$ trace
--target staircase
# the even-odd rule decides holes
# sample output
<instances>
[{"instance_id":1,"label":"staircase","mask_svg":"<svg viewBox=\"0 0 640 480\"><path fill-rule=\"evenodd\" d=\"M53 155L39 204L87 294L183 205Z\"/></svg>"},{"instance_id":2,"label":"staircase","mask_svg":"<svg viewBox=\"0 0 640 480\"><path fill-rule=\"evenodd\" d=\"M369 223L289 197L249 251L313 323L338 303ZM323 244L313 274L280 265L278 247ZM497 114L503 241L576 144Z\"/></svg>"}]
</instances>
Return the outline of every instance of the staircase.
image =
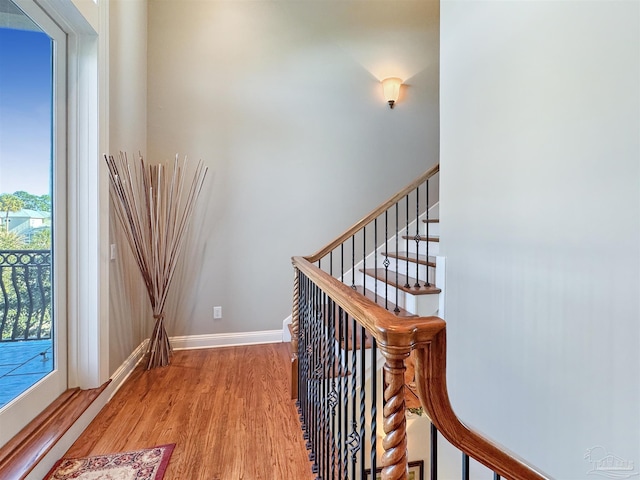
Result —
<instances>
[{"instance_id":1,"label":"staircase","mask_svg":"<svg viewBox=\"0 0 640 480\"><path fill-rule=\"evenodd\" d=\"M439 233L439 204L437 196L437 186L439 166L436 165L351 228L344 234L326 247L307 259L367 298L400 317L442 315L443 305L441 294L444 284L444 259L438 257L440 240ZM284 342L290 342L291 316L283 322ZM436 273L438 263L442 272Z\"/></svg>"},{"instance_id":2,"label":"staircase","mask_svg":"<svg viewBox=\"0 0 640 480\"><path fill-rule=\"evenodd\" d=\"M427 212L420 214L418 220L409 225L408 231L402 229L398 235L375 250L376 260L372 267L364 268L360 265L358 278L366 295L371 298L382 297L381 305L393 312L423 316L437 315L440 308L439 301L442 285L437 285L436 267L439 250L439 204L435 203ZM398 243L395 238L399 237Z\"/></svg>"},{"instance_id":3,"label":"staircase","mask_svg":"<svg viewBox=\"0 0 640 480\"><path fill-rule=\"evenodd\" d=\"M414 196L406 196L418 186L422 186L422 192L438 190L433 184L437 182L439 169L437 165L401 191L403 203L393 198L382 205L393 204L390 211L380 212L372 222L379 221L380 227L376 226L376 234L380 229L381 239L374 243L366 253L359 262L353 260L349 270L337 269L334 261L324 268L328 273L341 272L334 276L357 292L400 318L439 315L443 308L440 295L443 287L439 282L445 277L436 275L437 262L444 266L444 259L438 259L439 247L439 202L437 196L422 195L419 189ZM417 394L413 372L413 356L408 360L409 367L405 375L406 407L410 412L421 412L421 405ZM291 316L285 322L285 330L289 334L282 340L288 343L291 339ZM366 237L363 232L363 245L368 240L378 240L370 234ZM367 335L367 348L370 348L371 337ZM356 248L351 248L353 255L358 253ZM385 233L381 229L383 221Z\"/></svg>"},{"instance_id":4,"label":"staircase","mask_svg":"<svg viewBox=\"0 0 640 480\"><path fill-rule=\"evenodd\" d=\"M296 399L313 470L318 479L354 479L377 478L370 471L380 472L384 480L404 480L408 478L422 478L427 468L431 479L452 478L446 456L452 451L457 458L462 453L462 480L469 480L471 470L487 467L495 479L505 478L542 480L547 477L461 423L451 408L446 387L446 323L439 317L443 316L444 261L439 255L439 205L436 193L439 168L437 164L314 255L293 258L294 280L293 310L290 323L292 370L292 398ZM443 437L450 442L444 452L438 453Z\"/></svg>"}]
</instances>

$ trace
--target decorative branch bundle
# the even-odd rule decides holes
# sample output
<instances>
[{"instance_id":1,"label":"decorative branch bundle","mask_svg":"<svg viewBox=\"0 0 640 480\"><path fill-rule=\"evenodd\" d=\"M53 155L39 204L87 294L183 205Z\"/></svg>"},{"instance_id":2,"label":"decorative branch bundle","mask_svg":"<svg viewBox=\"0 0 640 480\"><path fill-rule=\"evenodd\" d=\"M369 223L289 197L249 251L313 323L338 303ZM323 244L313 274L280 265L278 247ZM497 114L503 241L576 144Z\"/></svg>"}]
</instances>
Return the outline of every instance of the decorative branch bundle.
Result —
<instances>
[{"instance_id":1,"label":"decorative branch bundle","mask_svg":"<svg viewBox=\"0 0 640 480\"><path fill-rule=\"evenodd\" d=\"M113 156L104 156L108 166L111 184L111 193L117 216L122 226L143 278L152 308L155 323L148 349L147 369L168 365L171 352L170 342L164 324L164 309L167 296L187 227L193 212L195 203L200 192L208 169L199 161L191 178L187 180L186 161L179 161L177 154L172 168L161 164L147 165L140 154L138 163L130 164L126 154L121 151L116 161Z\"/></svg>"}]
</instances>

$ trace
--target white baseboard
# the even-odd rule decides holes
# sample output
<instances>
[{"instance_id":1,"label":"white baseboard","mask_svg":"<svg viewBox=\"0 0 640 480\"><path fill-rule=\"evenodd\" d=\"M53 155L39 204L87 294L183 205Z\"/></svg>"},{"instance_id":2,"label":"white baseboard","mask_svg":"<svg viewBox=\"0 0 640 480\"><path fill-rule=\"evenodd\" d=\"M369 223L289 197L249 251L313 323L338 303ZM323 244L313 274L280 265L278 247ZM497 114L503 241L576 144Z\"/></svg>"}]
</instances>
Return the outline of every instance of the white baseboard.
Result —
<instances>
[{"instance_id":1,"label":"white baseboard","mask_svg":"<svg viewBox=\"0 0 640 480\"><path fill-rule=\"evenodd\" d=\"M270 330L268 331L261 331L219 334L210 334L172 337L170 338L171 344L174 350L198 349L232 346L273 343L278 343L282 342L282 330Z\"/></svg>"},{"instance_id":2,"label":"white baseboard","mask_svg":"<svg viewBox=\"0 0 640 480\"><path fill-rule=\"evenodd\" d=\"M286 343L291 341L291 336L290 331L288 327L288 325L292 323L292 315L289 315L288 317L283 320L282 339L282 343Z\"/></svg>"},{"instance_id":3,"label":"white baseboard","mask_svg":"<svg viewBox=\"0 0 640 480\"><path fill-rule=\"evenodd\" d=\"M114 373L111 377L111 382L107 389L110 391L109 402L113 396L123 384L138 364L143 359L148 347L149 339L145 339L130 355Z\"/></svg>"}]
</instances>

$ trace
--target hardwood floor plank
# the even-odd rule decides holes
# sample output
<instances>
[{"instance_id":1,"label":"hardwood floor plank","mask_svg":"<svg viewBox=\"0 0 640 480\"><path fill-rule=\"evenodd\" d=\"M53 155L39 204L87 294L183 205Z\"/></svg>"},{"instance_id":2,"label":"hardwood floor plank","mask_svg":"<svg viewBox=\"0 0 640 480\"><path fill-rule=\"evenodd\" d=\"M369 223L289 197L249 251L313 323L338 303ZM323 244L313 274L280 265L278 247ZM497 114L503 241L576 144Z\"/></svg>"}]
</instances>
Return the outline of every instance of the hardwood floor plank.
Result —
<instances>
[{"instance_id":1,"label":"hardwood floor plank","mask_svg":"<svg viewBox=\"0 0 640 480\"><path fill-rule=\"evenodd\" d=\"M287 344L260 345L174 352L171 366L147 371L140 365L67 453L68 458L131 450L169 443L177 443L164 480L234 480L313 479L294 402L290 397L290 360Z\"/></svg>"}]
</instances>

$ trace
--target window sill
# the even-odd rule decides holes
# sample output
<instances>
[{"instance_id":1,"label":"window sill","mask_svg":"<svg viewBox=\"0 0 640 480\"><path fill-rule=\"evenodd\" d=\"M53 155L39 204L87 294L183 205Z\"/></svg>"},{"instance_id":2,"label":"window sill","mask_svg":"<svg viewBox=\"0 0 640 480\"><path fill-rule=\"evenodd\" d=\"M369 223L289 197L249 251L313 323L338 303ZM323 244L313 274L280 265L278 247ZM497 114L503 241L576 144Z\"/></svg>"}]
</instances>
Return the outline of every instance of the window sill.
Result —
<instances>
[{"instance_id":1,"label":"window sill","mask_svg":"<svg viewBox=\"0 0 640 480\"><path fill-rule=\"evenodd\" d=\"M21 479L25 478L29 473L95 400L107 386L109 381L97 388L88 390L81 390L77 388L67 390L61 395L4 446L0 450L0 470L4 478Z\"/></svg>"}]
</instances>

